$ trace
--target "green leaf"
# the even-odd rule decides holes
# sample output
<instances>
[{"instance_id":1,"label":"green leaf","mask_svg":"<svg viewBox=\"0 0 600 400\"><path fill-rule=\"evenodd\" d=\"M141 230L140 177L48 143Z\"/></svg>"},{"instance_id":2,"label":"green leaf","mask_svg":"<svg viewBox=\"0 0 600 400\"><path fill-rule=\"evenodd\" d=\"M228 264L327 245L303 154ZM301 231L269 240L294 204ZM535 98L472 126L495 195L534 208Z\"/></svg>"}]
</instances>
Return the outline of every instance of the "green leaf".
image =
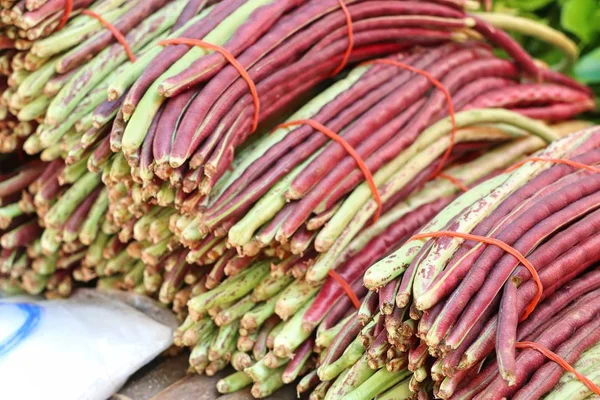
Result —
<instances>
[{"instance_id":1,"label":"green leaf","mask_svg":"<svg viewBox=\"0 0 600 400\"><path fill-rule=\"evenodd\" d=\"M524 11L535 11L545 6L554 1L555 0L509 0L505 3L511 7L517 8Z\"/></svg>"},{"instance_id":2,"label":"green leaf","mask_svg":"<svg viewBox=\"0 0 600 400\"><path fill-rule=\"evenodd\" d=\"M596 31L595 18L598 8L598 4L597 0L569 0L563 5L561 16L561 24L564 29L572 33L584 42L588 43L594 38Z\"/></svg>"},{"instance_id":3,"label":"green leaf","mask_svg":"<svg viewBox=\"0 0 600 400\"><path fill-rule=\"evenodd\" d=\"M600 83L600 47L599 47L582 57L579 61L574 68L574 74L577 79L585 83L589 84L596 83Z\"/></svg>"}]
</instances>

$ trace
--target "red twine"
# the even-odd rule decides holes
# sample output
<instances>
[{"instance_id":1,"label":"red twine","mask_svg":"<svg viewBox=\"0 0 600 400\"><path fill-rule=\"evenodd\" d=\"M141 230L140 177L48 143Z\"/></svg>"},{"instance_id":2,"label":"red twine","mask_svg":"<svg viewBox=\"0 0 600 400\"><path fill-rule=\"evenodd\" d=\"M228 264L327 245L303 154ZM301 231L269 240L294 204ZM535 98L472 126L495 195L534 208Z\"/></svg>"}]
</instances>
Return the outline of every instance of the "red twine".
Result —
<instances>
[{"instance_id":1,"label":"red twine","mask_svg":"<svg viewBox=\"0 0 600 400\"><path fill-rule=\"evenodd\" d=\"M362 65L375 64L383 64L392 65L420 75L427 79L445 95L448 105L449 117L450 115L452 126L450 144L443 156L438 166L432 175L432 179L440 173L450 156L455 144L457 127L456 124L455 113L451 95L448 89L437 79L427 72L396 60L388 59L375 59L366 62Z\"/></svg>"},{"instance_id":2,"label":"red twine","mask_svg":"<svg viewBox=\"0 0 600 400\"><path fill-rule=\"evenodd\" d=\"M377 206L377 210L374 218L374 222L378 220L381 214L382 206L382 201L380 196L372 174L364 161L351 145L342 137L328 128L316 121L309 119L302 120L298 120L284 123L276 127L276 129L305 124L322 133L342 146L351 157L353 157L363 174L370 188Z\"/></svg>"},{"instance_id":3,"label":"red twine","mask_svg":"<svg viewBox=\"0 0 600 400\"><path fill-rule=\"evenodd\" d=\"M62 16L56 29L56 31L57 31L63 28L66 24L68 20L69 19L73 9L73 0L65 0L64 7L64 11Z\"/></svg>"},{"instance_id":4,"label":"red twine","mask_svg":"<svg viewBox=\"0 0 600 400\"><path fill-rule=\"evenodd\" d=\"M132 63L136 61L135 55L131 49L124 36L116 27L106 20L100 15L88 9L82 10L82 14L89 16L96 19L105 27L112 33L115 38L124 48L126 52L128 57Z\"/></svg>"},{"instance_id":5,"label":"red twine","mask_svg":"<svg viewBox=\"0 0 600 400\"><path fill-rule=\"evenodd\" d=\"M334 270L329 270L328 275L334 279L342 288L353 304L355 308L360 309L361 304L356 294L346 280L342 277Z\"/></svg>"},{"instance_id":6,"label":"red twine","mask_svg":"<svg viewBox=\"0 0 600 400\"><path fill-rule=\"evenodd\" d=\"M248 85L253 101L255 110L252 128L252 132L256 131L258 125L260 109L260 103L256 86L246 70L235 58L231 53L224 48L198 39L182 38L174 38L160 41L159 44L163 46L181 44L209 49L219 53L235 68Z\"/></svg>"},{"instance_id":7,"label":"red twine","mask_svg":"<svg viewBox=\"0 0 600 400\"><path fill-rule=\"evenodd\" d=\"M456 237L496 246L515 257L518 261L526 267L532 276L538 288L538 292L527 307L524 315L520 320L525 320L537 306L542 296L543 290L543 286L537 272L532 264L518 251L503 241L493 238L465 233L450 231L438 231L440 232L422 233L413 236L410 240L445 237L445 236Z\"/></svg>"},{"instance_id":8,"label":"red twine","mask_svg":"<svg viewBox=\"0 0 600 400\"><path fill-rule=\"evenodd\" d=\"M437 176L437 177L448 180L452 183L462 191L466 193L469 189L465 184L458 179L450 175L440 172Z\"/></svg>"},{"instance_id":9,"label":"red twine","mask_svg":"<svg viewBox=\"0 0 600 400\"><path fill-rule=\"evenodd\" d=\"M351 54L353 50L354 44L353 23L351 15L344 1L345 0L338 0L341 8L345 15L346 20L346 24L348 32L348 45L346 49L341 62L332 73L332 76L335 76L345 68L349 60Z\"/></svg>"},{"instance_id":10,"label":"red twine","mask_svg":"<svg viewBox=\"0 0 600 400\"><path fill-rule=\"evenodd\" d=\"M575 370L568 362L555 353L548 349L537 343L528 341L514 343L516 348L528 348L533 349L539 352L549 359L555 362L560 366L567 371L572 373L586 386L597 395L600 395L600 388L593 383L593 382L583 375Z\"/></svg>"}]
</instances>

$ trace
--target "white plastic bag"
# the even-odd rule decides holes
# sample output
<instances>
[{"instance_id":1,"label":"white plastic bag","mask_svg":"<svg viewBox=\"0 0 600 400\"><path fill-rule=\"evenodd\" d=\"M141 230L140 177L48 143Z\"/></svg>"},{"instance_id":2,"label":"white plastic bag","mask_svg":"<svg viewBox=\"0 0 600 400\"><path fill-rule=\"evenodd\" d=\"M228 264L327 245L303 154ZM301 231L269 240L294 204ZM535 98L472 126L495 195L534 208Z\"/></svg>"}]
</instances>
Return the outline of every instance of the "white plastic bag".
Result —
<instances>
[{"instance_id":1,"label":"white plastic bag","mask_svg":"<svg viewBox=\"0 0 600 400\"><path fill-rule=\"evenodd\" d=\"M18 298L0 299L0 398L25 400L54 399L77 400L106 400L124 384L129 376L170 346L172 342L172 328L156 321L129 305L92 291L82 291L68 300L36 301L29 298Z\"/></svg>"}]
</instances>

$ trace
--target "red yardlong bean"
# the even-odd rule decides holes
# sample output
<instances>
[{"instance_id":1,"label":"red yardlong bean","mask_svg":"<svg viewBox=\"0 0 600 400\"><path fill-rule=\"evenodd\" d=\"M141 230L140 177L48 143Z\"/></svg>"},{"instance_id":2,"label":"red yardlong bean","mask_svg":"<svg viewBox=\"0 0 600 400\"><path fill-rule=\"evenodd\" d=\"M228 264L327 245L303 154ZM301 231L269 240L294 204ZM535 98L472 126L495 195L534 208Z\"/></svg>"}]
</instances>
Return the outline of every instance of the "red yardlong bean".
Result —
<instances>
[{"instance_id":1,"label":"red yardlong bean","mask_svg":"<svg viewBox=\"0 0 600 400\"><path fill-rule=\"evenodd\" d=\"M455 350L449 350L444 356L442 363L442 370L445 376L452 377L456 374L462 372L457 369L461 358L464 353L474 341L478 338L479 334L491 317L495 315L498 305L501 300L501 296L497 295L493 303L483 311L482 318L479 319L474 327L465 338L461 344ZM442 309L441 303L434 307L434 314L438 314ZM431 325L436 317L432 316L429 320ZM421 329L420 324L418 329Z\"/></svg>"},{"instance_id":2,"label":"red yardlong bean","mask_svg":"<svg viewBox=\"0 0 600 400\"><path fill-rule=\"evenodd\" d=\"M303 317L303 327L306 331L311 330L336 307L336 301L339 302L346 297L343 289L333 277L328 277L319 292L315 301ZM364 267L368 260L362 264L355 265L356 263L349 260L341 269L337 271L342 278L348 282L352 282L351 287L359 298L363 297L366 292L362 283L362 271L360 267Z\"/></svg>"},{"instance_id":3,"label":"red yardlong bean","mask_svg":"<svg viewBox=\"0 0 600 400\"><path fill-rule=\"evenodd\" d=\"M311 21L329 12L334 12L344 15L339 11L339 2L330 0L317 2L309 2L282 19L279 23L271 27L266 20L277 17L291 8L303 2L296 0L288 0L269 7L264 7L256 11L248 20L230 41L226 45L227 49L232 48L232 53L237 54L246 46L242 45L252 38L252 33L259 27L263 29L271 28L267 35L263 36L241 56L248 57L249 53L255 57L263 55L292 34L307 26ZM400 2L396 4L387 4L388 10L378 9L379 15L388 15L384 11L406 14L430 14L434 15L459 17L461 13L443 6L413 2ZM164 84L169 87L169 81L178 82L184 81L188 87L193 84L198 84L207 78L207 71L211 71L215 68L207 68L207 64L210 65L210 56L198 61L179 76L173 77ZM360 13L356 17L353 13L355 7L351 6L347 8L355 23L360 17ZM229 79L220 79L217 81L229 84L231 76ZM319 26L312 24L311 30L316 31ZM375 4L369 4L365 9L374 8ZM329 24L327 33L334 27ZM219 59L217 65L225 65ZM345 18L341 21L345 26ZM236 44L236 39L242 42ZM172 93L177 94L178 89ZM237 78L234 74L233 78Z\"/></svg>"},{"instance_id":4,"label":"red yardlong bean","mask_svg":"<svg viewBox=\"0 0 600 400\"><path fill-rule=\"evenodd\" d=\"M547 321L560 310L564 309L570 302L589 291L597 289L600 285L600 270L594 270L587 273L572 283L558 290L545 302L540 304L527 320L522 323L519 327L519 333L521 338L526 338L532 335L539 325L541 321Z\"/></svg>"},{"instance_id":5,"label":"red yardlong bean","mask_svg":"<svg viewBox=\"0 0 600 400\"><path fill-rule=\"evenodd\" d=\"M0 182L0 198L2 198L18 192L24 189L38 178L45 170L46 164L40 161L36 160L25 165L11 178Z\"/></svg>"},{"instance_id":6,"label":"red yardlong bean","mask_svg":"<svg viewBox=\"0 0 600 400\"><path fill-rule=\"evenodd\" d=\"M113 154L110 147L110 135L107 135L100 143L96 148L90 157L88 161L88 169L93 172L99 172L101 165L109 159Z\"/></svg>"},{"instance_id":7,"label":"red yardlong bean","mask_svg":"<svg viewBox=\"0 0 600 400\"><path fill-rule=\"evenodd\" d=\"M334 362L341 356L343 352L357 336L363 327L358 322L357 318L350 318L344 325L339 333L327 349L325 356L321 359L321 365L328 365Z\"/></svg>"},{"instance_id":8,"label":"red yardlong bean","mask_svg":"<svg viewBox=\"0 0 600 400\"><path fill-rule=\"evenodd\" d=\"M457 110L463 110L467 103L474 98L487 92L488 91L509 87L516 84L517 81L506 78L493 76L495 77L485 77L476 79L460 88L453 97L453 101L454 105ZM434 118L435 120L440 119L447 113L447 109L441 109Z\"/></svg>"},{"instance_id":9,"label":"red yardlong bean","mask_svg":"<svg viewBox=\"0 0 600 400\"><path fill-rule=\"evenodd\" d=\"M549 319L540 324L534 331L525 337L522 338L523 341L535 341L549 329L558 324L567 316L572 312L576 312L579 308L592 301L596 301L599 297L600 293L598 290L594 290L583 295L574 301L559 312L558 312Z\"/></svg>"},{"instance_id":10,"label":"red yardlong bean","mask_svg":"<svg viewBox=\"0 0 600 400\"><path fill-rule=\"evenodd\" d=\"M505 32L493 26L479 17L473 16L476 23L474 29L484 36L489 41L502 48L514 59L516 63L520 65L522 69L537 80L541 79L541 72L534 62L531 56L513 39Z\"/></svg>"},{"instance_id":11,"label":"red yardlong bean","mask_svg":"<svg viewBox=\"0 0 600 400\"><path fill-rule=\"evenodd\" d=\"M286 57L279 58L279 62L268 62L275 61L275 56L266 57L262 62L252 67L257 57L261 56L276 43L290 34L307 18L325 11L328 2L321 2L314 11L309 4L305 5L308 11L302 9L288 17L289 21L285 18L257 43L251 47L249 53L244 52L238 58L240 64L246 67L252 78L257 83L261 81L261 65L265 66L262 76L267 76L268 73L276 71L276 67L281 67L281 63L288 63L296 51L296 58L300 53L301 49L297 50L292 46L285 47L290 54ZM171 154L172 158L176 155L181 156L195 150L196 144L213 129L218 119L211 120L206 118L209 109L212 105L218 94L223 94L223 90L240 76L232 70L226 67L224 76L218 80L213 79L204 90L204 96L200 96L194 101L193 109L200 107L194 118L183 119L178 141L174 144L175 148ZM248 89L243 87L238 87L235 94L230 89L225 93L233 93L235 100ZM218 107L222 112L230 109L233 104L229 103L227 107ZM227 98L222 95L217 104L225 102ZM310 45L309 40L304 40L304 46ZM254 71L258 72L259 76L253 75ZM298 36L297 41L304 39ZM197 121L203 121L200 126ZM272 33L278 32L279 36ZM203 63L201 58L198 63ZM204 128L208 125L208 129Z\"/></svg>"},{"instance_id":12,"label":"red yardlong bean","mask_svg":"<svg viewBox=\"0 0 600 400\"><path fill-rule=\"evenodd\" d=\"M519 205L536 194L541 189L546 187L559 180L566 175L578 171L574 168L566 165L556 165L535 177L526 185L517 190L512 194L475 228L474 234L481 235L487 235L501 220ZM600 150L590 149L586 152L571 158L575 161L585 164L594 164L600 161ZM595 135L590 142L593 146L596 141L600 144L600 135ZM472 243L466 240L462 247L463 248Z\"/></svg>"},{"instance_id":13,"label":"red yardlong bean","mask_svg":"<svg viewBox=\"0 0 600 400\"><path fill-rule=\"evenodd\" d=\"M409 145L416 134L409 131L397 136L387 145L382 147L371 155L366 162L370 170L375 171L385 163L399 153L401 149ZM345 163L338 163L335 169L336 173L346 176L342 183L338 185L335 190L336 196L334 196L330 193L330 201L336 201L357 185L363 179L355 171L348 174L355 166L350 162ZM309 177L308 179L314 179L314 176L303 174L298 179L304 179L305 175ZM332 179L332 175L328 175L328 179ZM345 166L349 170L342 170ZM322 173L326 171L321 169ZM326 159L331 161L331 158Z\"/></svg>"},{"instance_id":14,"label":"red yardlong bean","mask_svg":"<svg viewBox=\"0 0 600 400\"><path fill-rule=\"evenodd\" d=\"M182 184L183 188L186 193L192 193L197 189L200 182L204 174L203 171L203 167L195 169L189 169L183 178Z\"/></svg>"},{"instance_id":15,"label":"red yardlong bean","mask_svg":"<svg viewBox=\"0 0 600 400\"><path fill-rule=\"evenodd\" d=\"M103 188L102 186L98 186L83 202L82 201L68 219L65 224L63 228L65 231L72 232L76 232L78 231L93 205L95 201L98 197Z\"/></svg>"},{"instance_id":16,"label":"red yardlong bean","mask_svg":"<svg viewBox=\"0 0 600 400\"><path fill-rule=\"evenodd\" d=\"M64 9L64 0L50 0L43 5L35 10L24 13L19 20L18 24L23 29L30 29L41 23L46 19L50 18L58 12ZM73 9L76 10L88 7L94 0L73 0Z\"/></svg>"},{"instance_id":17,"label":"red yardlong bean","mask_svg":"<svg viewBox=\"0 0 600 400\"><path fill-rule=\"evenodd\" d=\"M359 47L354 47L351 53L350 52L349 62L380 56L385 56L392 53L396 53L404 49L405 45L391 44L378 44ZM261 120L268 120L277 116L279 108L274 107L270 107L261 118ZM312 80L306 79L293 90L298 93L303 93L315 84L308 85ZM247 130L243 130L236 137L236 145L246 140L250 132ZM289 108L291 98L284 102L284 97L288 97L292 92L287 92L289 93L278 100L278 104L281 103L281 109ZM339 56L335 58L335 62L339 62ZM318 78L317 77L313 77L314 82L317 82Z\"/></svg>"},{"instance_id":18,"label":"red yardlong bean","mask_svg":"<svg viewBox=\"0 0 600 400\"><path fill-rule=\"evenodd\" d=\"M164 106L164 111L160 117L160 122L153 141L152 152L156 165L165 164L168 160L168 156L171 149L172 141L183 116L188 109L192 101L199 93L192 89L173 98L168 100ZM162 179L167 179L165 178L161 176Z\"/></svg>"},{"instance_id":19,"label":"red yardlong bean","mask_svg":"<svg viewBox=\"0 0 600 400\"><path fill-rule=\"evenodd\" d=\"M395 303L395 299L396 293L400 282L399 280L390 281L390 282L379 290L379 309L382 315L388 315L392 313Z\"/></svg>"},{"instance_id":20,"label":"red yardlong bean","mask_svg":"<svg viewBox=\"0 0 600 400\"><path fill-rule=\"evenodd\" d=\"M142 144L140 156L140 172L143 180L147 180L152 177L152 172L154 160L152 156L153 144L159 128L161 117L164 112L165 107L163 105L153 117L152 122Z\"/></svg>"},{"instance_id":21,"label":"red yardlong bean","mask_svg":"<svg viewBox=\"0 0 600 400\"><path fill-rule=\"evenodd\" d=\"M593 92L591 88L569 77L568 76L552 70L543 68L545 69L540 69L541 76L543 82L550 82L563 85L583 92L591 96Z\"/></svg>"},{"instance_id":22,"label":"red yardlong bean","mask_svg":"<svg viewBox=\"0 0 600 400\"><path fill-rule=\"evenodd\" d=\"M576 103L565 103L553 104L549 106L543 107L512 108L512 110L520 113L530 118L532 118L549 121L559 121L568 119L578 114L596 109L595 100L587 99Z\"/></svg>"},{"instance_id":23,"label":"red yardlong bean","mask_svg":"<svg viewBox=\"0 0 600 400\"><path fill-rule=\"evenodd\" d=\"M310 78L293 88L296 93L301 90L307 90L309 82L316 82L323 78L316 74L320 70L327 70L340 61L336 58L334 59L329 59L327 63L314 68L310 72ZM242 116L247 119L241 120L236 114L236 106L230 114L231 118L237 118L238 121L242 121L239 129L233 135L235 143L240 143L245 140L250 132L246 129L248 125L248 115L245 110ZM372 56L375 54L381 54L380 50L385 52L389 49L382 46L370 46L368 47L355 48L351 55L351 60L355 59L354 55L360 58ZM269 107L266 112L260 116L259 121L263 121L277 111L277 107ZM190 162L191 166L195 167L202 164L204 158L193 156ZM223 130L227 128L227 120L219 125L219 129ZM211 133L211 137L215 137L218 141L220 134L218 131ZM283 103L284 98L280 98L277 101L282 107L288 104ZM290 97L292 92L288 91L285 96L286 98ZM280 84L278 90L282 90L285 86ZM292 81L288 81L288 85L292 85ZM260 89L267 89L263 87L259 84ZM302 76L296 73L296 78ZM269 86L275 83L269 82ZM298 67L295 64L294 68Z\"/></svg>"},{"instance_id":24,"label":"red yardlong bean","mask_svg":"<svg viewBox=\"0 0 600 400\"><path fill-rule=\"evenodd\" d=\"M372 291L369 291L361 303L358 311L357 318L358 322L363 326L364 326L370 321L376 313L378 308L379 301L378 294Z\"/></svg>"},{"instance_id":25,"label":"red yardlong bean","mask_svg":"<svg viewBox=\"0 0 600 400\"><path fill-rule=\"evenodd\" d=\"M352 25L354 33L366 30L390 28L412 28L415 30L407 30L406 33L412 32L417 35L422 34L426 36L428 33L433 32L430 28L452 28L457 29L469 27L469 19L448 18L424 16L418 15L408 15L390 16L386 15L382 17L369 18L362 20L355 20ZM314 52L319 51L335 41L342 39L347 38L347 29L340 27L329 34L311 49L310 52Z\"/></svg>"},{"instance_id":26,"label":"red yardlong bean","mask_svg":"<svg viewBox=\"0 0 600 400\"><path fill-rule=\"evenodd\" d=\"M458 17L462 15L454 10L426 3L406 2L391 3L393 2L372 2L368 3L353 5L349 7L353 19L355 22L358 18L376 15L386 15L385 10L389 13L420 14L430 15L451 16ZM306 23L306 14L310 15L322 13L325 11L323 7L330 3L324 2L319 2L317 10L310 10L310 5L306 5L310 12L302 13L299 11L286 18L282 18L281 26L282 32L278 32L279 25L277 25L264 37L254 46L250 47L251 53L258 51L273 45L273 40L279 40L289 34L290 28L294 28L293 32ZM329 15L322 20L324 21L318 21L307 31L308 35L296 35L301 39L304 47L311 43L309 35L314 35L320 32L328 32L332 27L331 22L341 26L345 24L345 20L339 12L340 16L334 19L333 15ZM238 77L236 73L229 68L227 78L210 81L209 85L220 85ZM267 67L270 71L277 67L276 63L269 61L271 60L275 61L274 53L265 60L258 63L255 69L260 70L261 63ZM215 122L208 121L204 118L194 118L203 121L199 129L204 130L209 130L213 128ZM297 52L303 49L294 50L297 46L287 43L289 45L276 50L275 53L290 49ZM247 56L244 52L240 57L240 62L245 66ZM204 101L200 106L205 107L213 103ZM286 57L282 56L277 56L281 60L286 60L290 58L290 54ZM200 132L196 132L195 136L202 137L206 135ZM340 5L335 2L330 6L336 9ZM224 110L229 109L229 107L220 107L216 110ZM184 138L189 137L190 133L182 134ZM261 80L259 78L252 76L255 81ZM186 133L190 130L186 128L182 128ZM223 102L223 95L219 101ZM236 92L239 93L239 86ZM381 3L379 7L376 3ZM345 45L345 41L340 44ZM242 86L241 90L246 90ZM206 115L206 111L201 115ZM280 34L275 35L276 31ZM265 71L263 75L269 71Z\"/></svg>"},{"instance_id":27,"label":"red yardlong bean","mask_svg":"<svg viewBox=\"0 0 600 400\"><path fill-rule=\"evenodd\" d=\"M357 38L368 37L372 40L383 41L388 40L392 38L396 41L400 42L404 40L414 44L429 45L433 45L454 40L458 41L463 38L456 33L451 31L429 29L409 28L382 28L376 29L378 25L374 24L371 29L353 33L353 36ZM347 39L340 39L333 41L330 45L338 45L345 42L347 43ZM310 51L305 54L308 56L317 53L322 50L313 47Z\"/></svg>"},{"instance_id":28,"label":"red yardlong bean","mask_svg":"<svg viewBox=\"0 0 600 400\"><path fill-rule=\"evenodd\" d=\"M558 102L571 103L581 102L590 99L586 93L565 86L554 84L523 84L488 92L484 95L478 97L472 100L464 109L477 108L502 107L506 108L517 107L521 105L532 105Z\"/></svg>"},{"instance_id":29,"label":"red yardlong bean","mask_svg":"<svg viewBox=\"0 0 600 400\"><path fill-rule=\"evenodd\" d=\"M470 53L471 55L470 50L466 50L462 52L458 52L458 56L454 57L452 57L449 61L453 59L454 59L456 63L460 63L458 62L462 61L462 58L469 55ZM335 129L335 127L332 127L332 129ZM317 141L318 141L318 139L314 139ZM452 64L451 62L450 64ZM331 128L331 125L330 126ZM296 150L297 152L297 149Z\"/></svg>"},{"instance_id":30,"label":"red yardlong bean","mask_svg":"<svg viewBox=\"0 0 600 400\"><path fill-rule=\"evenodd\" d=\"M417 269L418 264L427 256L433 245L433 241L427 241L420 249L402 275L401 284L398 290L396 300L396 305L399 307L405 307L409 306L409 302L411 297L414 279Z\"/></svg>"},{"instance_id":31,"label":"red yardlong bean","mask_svg":"<svg viewBox=\"0 0 600 400\"><path fill-rule=\"evenodd\" d=\"M26 246L38 238L42 232L42 229L35 218L29 222L25 223L14 229L6 233L0 237L0 243L4 249L12 249Z\"/></svg>"},{"instance_id":32,"label":"red yardlong bean","mask_svg":"<svg viewBox=\"0 0 600 400\"><path fill-rule=\"evenodd\" d=\"M305 226L295 234L292 238L290 242L290 251L294 254L301 254L305 252L309 247L312 243L316 235L316 233L312 231L308 230L306 226Z\"/></svg>"},{"instance_id":33,"label":"red yardlong bean","mask_svg":"<svg viewBox=\"0 0 600 400\"><path fill-rule=\"evenodd\" d=\"M239 131L250 125L249 119L244 125L239 124L240 118L238 117L234 126L230 127L224 138L219 138L219 135L214 135L215 140L219 140L217 147L211 154L211 158L206 162L205 166L213 165L213 169L217 174L222 173L227 169L228 164L222 163L222 155L225 147L239 144L236 135ZM272 93L264 100L262 104L269 107L268 113L263 115L261 120L270 117L270 113L276 113L291 100L307 90L317 82L320 78L314 78L305 81L301 84L296 86L293 90L289 91L282 96L277 92ZM208 154L208 150L203 147L192 157L191 165L203 165L205 154ZM216 169L214 163L221 163ZM237 140L233 144L229 140ZM212 187L213 182L206 188ZM275 100L275 104L270 102ZM244 113L244 118L248 113ZM206 175L210 174L207 171Z\"/></svg>"},{"instance_id":34,"label":"red yardlong bean","mask_svg":"<svg viewBox=\"0 0 600 400\"><path fill-rule=\"evenodd\" d=\"M205 6L218 2L218 0L190 0L185 6L170 31L170 32L174 32L186 24L190 20L195 16L199 14Z\"/></svg>"},{"instance_id":35,"label":"red yardlong bean","mask_svg":"<svg viewBox=\"0 0 600 400\"><path fill-rule=\"evenodd\" d=\"M439 314L442 310L445 304L443 301L438 303L434 306L428 310L424 310L420 320L419 321L417 334L420 338L424 340L428 331L433 325Z\"/></svg>"}]
</instances>

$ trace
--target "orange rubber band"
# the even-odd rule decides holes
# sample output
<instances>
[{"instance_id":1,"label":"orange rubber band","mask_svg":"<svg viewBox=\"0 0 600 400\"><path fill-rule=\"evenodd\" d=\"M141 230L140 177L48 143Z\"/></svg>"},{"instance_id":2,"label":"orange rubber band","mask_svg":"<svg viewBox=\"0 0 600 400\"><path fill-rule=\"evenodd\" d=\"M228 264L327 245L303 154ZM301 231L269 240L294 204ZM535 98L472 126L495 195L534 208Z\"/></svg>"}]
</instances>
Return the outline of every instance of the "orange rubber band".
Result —
<instances>
[{"instance_id":1,"label":"orange rubber band","mask_svg":"<svg viewBox=\"0 0 600 400\"><path fill-rule=\"evenodd\" d=\"M411 240L431 238L448 237L446 236L461 238L467 240L471 240L491 245L497 246L514 257L528 269L538 288L538 292L527 307L521 321L525 320L537 306L543 294L543 286L536 270L532 264L518 251L504 242L495 238L451 231L438 231L440 232L422 233L413 236Z\"/></svg>"},{"instance_id":2,"label":"orange rubber band","mask_svg":"<svg viewBox=\"0 0 600 400\"><path fill-rule=\"evenodd\" d=\"M438 166L432 175L432 179L440 173L450 156L455 144L457 127L456 123L454 107L451 95L447 88L442 83L427 72L404 63L390 59L379 59L375 59L366 62L362 65L375 64L373 63L392 65L409 71L421 75L427 79L442 92L446 98L448 105L449 117L450 115L452 126L450 144L443 156Z\"/></svg>"},{"instance_id":3,"label":"orange rubber band","mask_svg":"<svg viewBox=\"0 0 600 400\"><path fill-rule=\"evenodd\" d=\"M252 127L252 132L255 132L258 126L260 107L260 103L256 86L246 70L235 58L231 53L224 48L198 39L182 38L175 38L171 39L166 39L159 42L160 46L181 44L199 47L215 51L221 54L238 72L248 85L253 101L255 110L254 111L254 115Z\"/></svg>"},{"instance_id":4,"label":"orange rubber band","mask_svg":"<svg viewBox=\"0 0 600 400\"><path fill-rule=\"evenodd\" d=\"M275 129L306 124L325 135L342 146L351 157L353 157L363 174L370 188L377 206L377 210L374 218L374 222L378 220L381 214L382 206L382 201L372 174L364 161L351 145L342 137L328 128L316 121L309 119L304 119L284 123L277 126Z\"/></svg>"},{"instance_id":5,"label":"orange rubber band","mask_svg":"<svg viewBox=\"0 0 600 400\"><path fill-rule=\"evenodd\" d=\"M73 0L65 0L64 7L64 11L62 16L57 27L56 27L55 31L57 31L63 28L66 24L68 20L69 19L73 9Z\"/></svg>"},{"instance_id":6,"label":"orange rubber band","mask_svg":"<svg viewBox=\"0 0 600 400\"><path fill-rule=\"evenodd\" d=\"M596 394L600 396L600 388L585 376L575 370L568 362L558 355L550 350L537 343L528 341L514 343L516 348L528 348L536 350L552 361L553 361L567 371L572 373L586 386Z\"/></svg>"},{"instance_id":7,"label":"orange rubber band","mask_svg":"<svg viewBox=\"0 0 600 400\"><path fill-rule=\"evenodd\" d=\"M583 169L592 172L596 173L600 173L600 168L595 167L567 159L554 158L538 157L530 157L519 162L508 168L505 172L511 172L525 164L529 162L536 161L552 162L552 163L568 165L572 167Z\"/></svg>"},{"instance_id":8,"label":"orange rubber band","mask_svg":"<svg viewBox=\"0 0 600 400\"><path fill-rule=\"evenodd\" d=\"M437 177L448 180L461 190L461 191L466 192L470 189L463 183L458 179L450 175L440 172L437 176Z\"/></svg>"},{"instance_id":9,"label":"orange rubber band","mask_svg":"<svg viewBox=\"0 0 600 400\"><path fill-rule=\"evenodd\" d=\"M88 9L82 10L82 14L89 16L96 19L105 27L112 33L115 38L124 48L131 62L134 63L136 59L135 55L131 49L124 36L117 28L98 14Z\"/></svg>"},{"instance_id":10,"label":"orange rubber band","mask_svg":"<svg viewBox=\"0 0 600 400\"><path fill-rule=\"evenodd\" d=\"M328 275L334 279L342 288L351 301L355 308L360 309L361 304L357 296L350 286L346 280L342 277L334 270L329 270Z\"/></svg>"},{"instance_id":11,"label":"orange rubber band","mask_svg":"<svg viewBox=\"0 0 600 400\"><path fill-rule=\"evenodd\" d=\"M338 0L341 8L345 15L347 28L348 32L348 45L346 49L340 65L333 71L331 76L335 76L345 68L348 62L354 46L353 21L350 13L346 5L344 0Z\"/></svg>"}]
</instances>

